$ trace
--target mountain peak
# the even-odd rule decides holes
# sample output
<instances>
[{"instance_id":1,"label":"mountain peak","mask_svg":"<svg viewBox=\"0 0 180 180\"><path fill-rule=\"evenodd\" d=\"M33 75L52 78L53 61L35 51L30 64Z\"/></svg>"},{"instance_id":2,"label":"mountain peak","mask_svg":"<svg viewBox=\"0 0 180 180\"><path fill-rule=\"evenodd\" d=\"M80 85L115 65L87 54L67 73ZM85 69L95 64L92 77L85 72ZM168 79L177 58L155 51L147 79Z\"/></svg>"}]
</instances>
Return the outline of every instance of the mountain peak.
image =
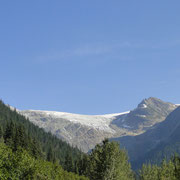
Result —
<instances>
[{"instance_id":1,"label":"mountain peak","mask_svg":"<svg viewBox=\"0 0 180 180\"><path fill-rule=\"evenodd\" d=\"M167 102L165 102L157 98L153 97L150 97L147 99L142 100L140 104L132 111L127 115L126 120L126 125L130 126L133 130L137 130L137 133L139 133L156 124L164 120L170 112L172 112L177 106L171 103Z\"/></svg>"},{"instance_id":2,"label":"mountain peak","mask_svg":"<svg viewBox=\"0 0 180 180\"><path fill-rule=\"evenodd\" d=\"M150 101L159 101L164 102L160 99L155 97L149 97L149 98L145 100Z\"/></svg>"},{"instance_id":3,"label":"mountain peak","mask_svg":"<svg viewBox=\"0 0 180 180\"><path fill-rule=\"evenodd\" d=\"M155 97L150 97L148 98L143 99L141 103L146 103L158 101L159 102L165 102Z\"/></svg>"},{"instance_id":4,"label":"mountain peak","mask_svg":"<svg viewBox=\"0 0 180 180\"><path fill-rule=\"evenodd\" d=\"M146 99L143 99L139 105L138 104L138 108L147 108L147 106L152 106L150 107L155 106L156 107L157 106L158 107L163 105L167 105L165 106L170 105L174 105L171 103L162 101L162 100L155 97L150 97Z\"/></svg>"}]
</instances>

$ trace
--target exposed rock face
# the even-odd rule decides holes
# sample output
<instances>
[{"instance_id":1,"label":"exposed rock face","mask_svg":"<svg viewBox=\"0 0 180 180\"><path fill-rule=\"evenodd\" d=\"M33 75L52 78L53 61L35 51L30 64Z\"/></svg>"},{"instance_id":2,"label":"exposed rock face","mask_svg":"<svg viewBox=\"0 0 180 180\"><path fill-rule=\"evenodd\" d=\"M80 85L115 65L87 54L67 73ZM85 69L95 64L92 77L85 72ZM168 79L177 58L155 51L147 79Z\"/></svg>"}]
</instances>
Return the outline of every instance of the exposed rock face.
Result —
<instances>
[{"instance_id":1,"label":"exposed rock face","mask_svg":"<svg viewBox=\"0 0 180 180\"><path fill-rule=\"evenodd\" d=\"M131 162L134 168L140 168L141 164L143 163L151 161L152 163L156 163L157 164L161 162L163 158L168 158L172 156L175 152L180 154L180 107L177 107L174 111L169 114L165 120L160 123L157 124L150 129L148 129L145 133L135 136L128 136L120 137L112 140L120 141L121 145L127 149L131 160Z\"/></svg>"},{"instance_id":2,"label":"exposed rock face","mask_svg":"<svg viewBox=\"0 0 180 180\"><path fill-rule=\"evenodd\" d=\"M104 115L83 115L67 113L62 112L44 111L31 110L27 110L25 111L19 111L19 112L27 117L30 121L49 132L64 140L70 144L79 147L82 151L87 152L91 149L97 144L99 143L105 138L113 137L113 135L117 132L112 128L110 126L111 121L117 117L115 116L121 116L121 114L127 114L125 113L114 114Z\"/></svg>"},{"instance_id":3,"label":"exposed rock face","mask_svg":"<svg viewBox=\"0 0 180 180\"><path fill-rule=\"evenodd\" d=\"M162 100L155 98L151 98L145 99L138 105L138 107L126 115L125 118L120 118L113 121L113 123L117 125L119 127L124 127L135 133L139 134L143 132L153 125L162 121L165 120L165 119L169 113L173 111L173 110L178 106L171 103L163 102Z\"/></svg>"},{"instance_id":4,"label":"exposed rock face","mask_svg":"<svg viewBox=\"0 0 180 180\"><path fill-rule=\"evenodd\" d=\"M69 143L70 144L79 147L82 151L87 152L100 142L105 138L121 137L123 136L130 135L134 136L142 133L156 124L164 120L170 112L172 112L177 106L171 103L167 103L155 98L150 98L144 100L139 104L137 108L132 111L123 113L112 114L102 115L83 115L67 113L62 112L44 111L31 110L19 111L22 114L29 118L30 121L49 132L49 131L53 134Z\"/></svg>"}]
</instances>

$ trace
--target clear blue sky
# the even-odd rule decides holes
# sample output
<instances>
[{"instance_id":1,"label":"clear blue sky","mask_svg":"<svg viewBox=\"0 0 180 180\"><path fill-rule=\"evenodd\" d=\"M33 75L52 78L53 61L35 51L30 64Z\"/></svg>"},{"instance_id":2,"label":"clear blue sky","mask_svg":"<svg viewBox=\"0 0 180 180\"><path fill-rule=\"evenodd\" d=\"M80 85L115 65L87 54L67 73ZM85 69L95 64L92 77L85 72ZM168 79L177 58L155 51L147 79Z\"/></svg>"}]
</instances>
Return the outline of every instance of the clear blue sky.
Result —
<instances>
[{"instance_id":1,"label":"clear blue sky","mask_svg":"<svg viewBox=\"0 0 180 180\"><path fill-rule=\"evenodd\" d=\"M141 0L135 1L119 0L34 0L28 1L20 0L14 1L0 1L0 97L4 102L21 109L31 109L54 110L86 114L100 114L121 112L135 108L138 103L143 99L151 96L175 103L180 103L180 0L153 0L149 1Z\"/></svg>"}]
</instances>

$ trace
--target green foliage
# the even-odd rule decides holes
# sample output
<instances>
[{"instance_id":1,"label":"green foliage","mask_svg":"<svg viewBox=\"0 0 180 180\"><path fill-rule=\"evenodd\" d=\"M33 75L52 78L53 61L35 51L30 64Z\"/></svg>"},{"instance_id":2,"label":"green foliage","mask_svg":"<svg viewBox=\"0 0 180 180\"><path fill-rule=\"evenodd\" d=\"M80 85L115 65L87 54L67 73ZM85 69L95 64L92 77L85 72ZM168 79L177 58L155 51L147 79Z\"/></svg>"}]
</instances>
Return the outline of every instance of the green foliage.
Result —
<instances>
[{"instance_id":1,"label":"green foliage","mask_svg":"<svg viewBox=\"0 0 180 180\"><path fill-rule=\"evenodd\" d=\"M143 180L152 180L150 179L157 180L179 180L180 174L180 161L179 157L175 156L172 159L167 162L165 159L162 162L160 166L148 164L149 165L143 165L142 169L140 171L140 179Z\"/></svg>"},{"instance_id":2,"label":"green foliage","mask_svg":"<svg viewBox=\"0 0 180 180\"><path fill-rule=\"evenodd\" d=\"M3 143L0 143L0 179L5 180L68 180L72 179L77 180L87 180L87 178L81 176L81 177L73 173L69 173L63 170L61 166L56 163L49 162L41 159L36 159L29 154L26 150L20 149L19 149L15 152L12 151L12 149Z\"/></svg>"},{"instance_id":3,"label":"green foliage","mask_svg":"<svg viewBox=\"0 0 180 180\"><path fill-rule=\"evenodd\" d=\"M97 145L93 150L87 159L86 165L85 175L86 175L92 180L117 180L119 179L124 180L128 180L133 179L133 175L128 160L126 152L124 150L120 150L119 145L118 143L114 142L109 142L108 140L104 140L102 145Z\"/></svg>"},{"instance_id":4,"label":"green foliage","mask_svg":"<svg viewBox=\"0 0 180 180\"><path fill-rule=\"evenodd\" d=\"M27 153L23 150L19 150L13 153L12 149L4 144L1 143L0 146L0 179L6 180L7 179L11 179L15 180L22 179L26 179L26 177L31 176L31 174L34 170L34 161L32 157Z\"/></svg>"},{"instance_id":5,"label":"green foliage","mask_svg":"<svg viewBox=\"0 0 180 180\"><path fill-rule=\"evenodd\" d=\"M0 132L0 140L1 138L1 132L5 132L3 134L4 142L9 146L13 148L13 151L16 151L19 146L20 146L28 151L32 155L37 158L38 156L42 156L45 157L43 158L52 162L57 162L63 166L63 168L66 168L65 161L66 163L66 158L69 152L72 156L73 165L78 160L81 155L82 157L82 152L76 148L71 147L70 145L54 136L50 133L45 132L43 129L36 126L23 116L16 112L16 110L12 110L1 101L0 102L0 123L1 127ZM74 170L73 166L72 169L68 168L67 170L70 171L74 171Z\"/></svg>"},{"instance_id":6,"label":"green foliage","mask_svg":"<svg viewBox=\"0 0 180 180\"><path fill-rule=\"evenodd\" d=\"M179 179L180 179L180 156L179 158L177 154L176 153L172 159L171 159L174 165L174 173L176 178Z\"/></svg>"},{"instance_id":7,"label":"green foliage","mask_svg":"<svg viewBox=\"0 0 180 180\"><path fill-rule=\"evenodd\" d=\"M43 156L42 151L36 142L31 137L26 134L24 127L20 124L18 126L12 122L11 123L7 123L5 130L4 135L3 134L5 144L11 148L14 152L18 150L19 148L27 150L33 157L38 158L36 157L41 157Z\"/></svg>"},{"instance_id":8,"label":"green foliage","mask_svg":"<svg viewBox=\"0 0 180 180\"><path fill-rule=\"evenodd\" d=\"M151 180L149 179L157 180L158 178L159 171L159 167L155 165L147 164L149 165L143 165L141 170L140 171L140 179L143 180Z\"/></svg>"},{"instance_id":9,"label":"green foliage","mask_svg":"<svg viewBox=\"0 0 180 180\"><path fill-rule=\"evenodd\" d=\"M74 169L73 159L71 154L69 153L68 153L65 158L65 169L69 172L73 169Z\"/></svg>"},{"instance_id":10,"label":"green foliage","mask_svg":"<svg viewBox=\"0 0 180 180\"><path fill-rule=\"evenodd\" d=\"M0 127L0 140L2 138L3 134L2 127Z\"/></svg>"}]
</instances>

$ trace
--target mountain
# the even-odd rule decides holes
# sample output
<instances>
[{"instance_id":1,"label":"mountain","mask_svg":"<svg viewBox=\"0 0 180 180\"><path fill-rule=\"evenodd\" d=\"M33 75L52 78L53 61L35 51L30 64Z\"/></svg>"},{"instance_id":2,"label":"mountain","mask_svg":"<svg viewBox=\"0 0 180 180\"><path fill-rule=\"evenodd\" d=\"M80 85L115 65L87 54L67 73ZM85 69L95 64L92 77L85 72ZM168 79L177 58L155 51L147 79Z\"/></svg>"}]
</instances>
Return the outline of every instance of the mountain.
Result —
<instances>
[{"instance_id":1,"label":"mountain","mask_svg":"<svg viewBox=\"0 0 180 180\"><path fill-rule=\"evenodd\" d=\"M19 112L29 118L30 121L42 128L43 128L48 132L50 132L55 135L59 138L64 140L70 144L78 147L85 152L89 151L90 149L94 148L95 145L99 143L106 137L111 137L116 133L114 129L110 127L110 123L118 116L118 117L127 113L112 114L104 115L81 115L62 112L44 111L30 110L28 111L21 111Z\"/></svg>"},{"instance_id":2,"label":"mountain","mask_svg":"<svg viewBox=\"0 0 180 180\"><path fill-rule=\"evenodd\" d=\"M179 153L180 155L180 107L177 107L174 111L170 113L164 121L156 125L142 134L137 136L126 136L114 139L115 140L120 142L122 147L126 148L130 157L130 159L134 168L138 168L143 164L141 163L150 162L158 164L165 158L169 158L175 153Z\"/></svg>"},{"instance_id":3,"label":"mountain","mask_svg":"<svg viewBox=\"0 0 180 180\"><path fill-rule=\"evenodd\" d=\"M61 112L50 111L30 110L19 111L19 113L27 117L32 122L36 125L55 135L59 138L64 140L70 144L77 147L83 151L87 152L93 148L97 144L101 142L106 138L115 138L129 135L134 136L144 133L158 123L162 122L166 118L168 114L174 110L177 106L171 103L164 102L156 98L151 97L142 101L134 110L122 113L111 114L101 115L84 115L76 114Z\"/></svg>"},{"instance_id":4,"label":"mountain","mask_svg":"<svg viewBox=\"0 0 180 180\"><path fill-rule=\"evenodd\" d=\"M126 128L127 131L129 131L129 134L136 135L140 134L144 132L148 129L152 127L154 125L165 120L165 119L169 113L173 111L178 106L171 103L165 102L161 100L156 98L151 97L147 99L144 99L135 109L131 111L125 116L118 117L110 124L115 124L117 127L122 128Z\"/></svg>"},{"instance_id":5,"label":"mountain","mask_svg":"<svg viewBox=\"0 0 180 180\"><path fill-rule=\"evenodd\" d=\"M165 158L169 159L172 155L176 154L180 154L180 107L178 107L167 117L165 121L161 123L152 131L151 130L151 135L156 142L158 142L154 148L150 149L147 153L138 160L134 162L134 165L142 164L144 162L150 161L150 162L159 164L158 163L164 158ZM152 137L151 140L147 140L150 141L152 141Z\"/></svg>"}]
</instances>

